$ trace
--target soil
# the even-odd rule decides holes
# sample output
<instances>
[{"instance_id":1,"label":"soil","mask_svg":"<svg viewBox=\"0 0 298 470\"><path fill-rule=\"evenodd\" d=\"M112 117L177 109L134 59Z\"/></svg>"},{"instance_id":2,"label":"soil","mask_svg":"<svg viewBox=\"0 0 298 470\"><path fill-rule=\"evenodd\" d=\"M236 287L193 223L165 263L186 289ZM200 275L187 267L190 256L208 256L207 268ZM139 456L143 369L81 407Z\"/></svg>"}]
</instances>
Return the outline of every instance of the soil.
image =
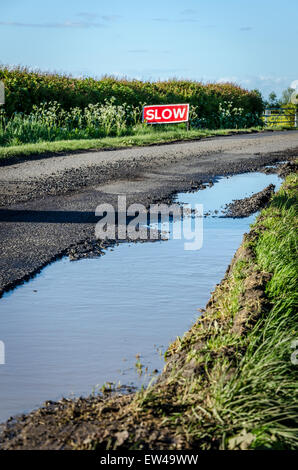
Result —
<instances>
[{"instance_id":1,"label":"soil","mask_svg":"<svg viewBox=\"0 0 298 470\"><path fill-rule=\"evenodd\" d=\"M271 184L265 188L261 191L252 195L252 196L242 199L238 200L234 200L230 203L226 205L224 211L225 217L240 218L246 217L252 214L265 207L269 202L271 198L274 193L275 187L273 184Z\"/></svg>"}]
</instances>

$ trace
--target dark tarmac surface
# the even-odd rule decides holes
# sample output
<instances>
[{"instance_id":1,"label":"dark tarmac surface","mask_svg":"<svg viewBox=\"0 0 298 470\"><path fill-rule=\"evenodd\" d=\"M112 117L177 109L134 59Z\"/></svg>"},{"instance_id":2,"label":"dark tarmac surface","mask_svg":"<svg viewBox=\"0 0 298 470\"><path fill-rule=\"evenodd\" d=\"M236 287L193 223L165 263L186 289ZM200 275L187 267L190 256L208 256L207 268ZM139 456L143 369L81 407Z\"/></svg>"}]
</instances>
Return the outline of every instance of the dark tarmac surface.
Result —
<instances>
[{"instance_id":1,"label":"dark tarmac surface","mask_svg":"<svg viewBox=\"0 0 298 470\"><path fill-rule=\"evenodd\" d=\"M255 171L279 161L285 161L298 156L298 131L213 138L194 142L177 143L169 145L104 152L96 152L69 156L53 157L10 165L0 168L0 294L27 280L44 266L65 254L78 245L95 238L95 208L102 203L111 203L116 206L118 194L125 194L127 198L127 205L137 202L147 206L152 203L170 201L174 193L198 189L202 183L208 183L220 175L234 174Z\"/></svg>"}]
</instances>

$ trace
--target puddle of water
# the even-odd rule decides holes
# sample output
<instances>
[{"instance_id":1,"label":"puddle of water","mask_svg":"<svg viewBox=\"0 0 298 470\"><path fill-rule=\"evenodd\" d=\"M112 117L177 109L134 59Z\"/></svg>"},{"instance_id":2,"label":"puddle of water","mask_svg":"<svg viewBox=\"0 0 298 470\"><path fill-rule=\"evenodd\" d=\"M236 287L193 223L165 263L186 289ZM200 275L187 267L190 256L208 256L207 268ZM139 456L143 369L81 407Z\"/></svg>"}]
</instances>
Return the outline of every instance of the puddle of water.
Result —
<instances>
[{"instance_id":1,"label":"puddle of water","mask_svg":"<svg viewBox=\"0 0 298 470\"><path fill-rule=\"evenodd\" d=\"M177 196L178 200L181 200L185 203L195 204L197 202L203 204L204 208L204 213L216 210L221 211L225 205L236 199L241 199L252 195L262 190L271 183L276 185L276 191L280 184L280 179L276 174L268 175L265 179L263 173L253 173L249 174L242 174L224 178L221 178L218 183L211 187L199 192L181 194L180 192Z\"/></svg>"},{"instance_id":2,"label":"puddle of water","mask_svg":"<svg viewBox=\"0 0 298 470\"><path fill-rule=\"evenodd\" d=\"M195 251L184 251L184 240L172 240L152 243L132 244L121 244L101 258L71 262L65 258L47 267L31 281L6 294L0 301L0 338L6 345L6 365L0 365L0 422L15 414L30 410L48 399L54 400L66 396L90 394L94 386L108 381L139 385L148 382L148 377L138 376L135 368L136 354L141 354L140 361L151 370L163 368L163 361L158 352L159 348L164 352L169 343L188 329L197 317L199 307L204 307L214 287L221 280L232 257L255 216L242 219L204 218L204 241L202 249ZM279 187L281 180L274 174L250 173L221 179L211 188L191 194L179 194L177 199L183 203L204 203L204 212L217 209L234 199L248 196L272 183Z\"/></svg>"}]
</instances>

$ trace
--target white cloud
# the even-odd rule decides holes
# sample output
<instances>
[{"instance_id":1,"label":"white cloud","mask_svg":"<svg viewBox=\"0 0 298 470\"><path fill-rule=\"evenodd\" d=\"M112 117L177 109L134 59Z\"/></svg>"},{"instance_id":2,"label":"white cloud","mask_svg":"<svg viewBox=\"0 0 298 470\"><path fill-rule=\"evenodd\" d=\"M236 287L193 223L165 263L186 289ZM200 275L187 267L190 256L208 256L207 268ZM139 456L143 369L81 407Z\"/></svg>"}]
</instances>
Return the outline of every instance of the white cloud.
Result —
<instances>
[{"instance_id":1,"label":"white cloud","mask_svg":"<svg viewBox=\"0 0 298 470\"><path fill-rule=\"evenodd\" d=\"M0 21L0 25L4 26L32 28L101 28L107 26L103 23L98 23L86 21L66 21L62 22L34 23L17 22L7 21Z\"/></svg>"},{"instance_id":2,"label":"white cloud","mask_svg":"<svg viewBox=\"0 0 298 470\"><path fill-rule=\"evenodd\" d=\"M216 80L217 83L225 83L230 82L228 83L233 83L237 81L237 77L233 76L225 76L227 77L222 77Z\"/></svg>"},{"instance_id":3,"label":"white cloud","mask_svg":"<svg viewBox=\"0 0 298 470\"><path fill-rule=\"evenodd\" d=\"M150 51L147 49L131 49L133 50L128 50L129 53L147 53Z\"/></svg>"},{"instance_id":4,"label":"white cloud","mask_svg":"<svg viewBox=\"0 0 298 470\"><path fill-rule=\"evenodd\" d=\"M186 9L182 11L179 13L182 15L188 16L196 14L196 10L192 9Z\"/></svg>"},{"instance_id":5,"label":"white cloud","mask_svg":"<svg viewBox=\"0 0 298 470\"><path fill-rule=\"evenodd\" d=\"M264 97L268 97L270 92L275 91L278 96L281 95L282 91L290 86L291 86L291 78L286 76L282 77L278 77L269 75L262 75L258 76L241 77L233 76L228 76L220 78L216 80L217 83L232 82L244 87L248 89L259 89L262 93ZM297 87L298 85L298 79L297 82ZM292 84L296 82L292 82Z\"/></svg>"},{"instance_id":6,"label":"white cloud","mask_svg":"<svg viewBox=\"0 0 298 470\"><path fill-rule=\"evenodd\" d=\"M54 22L36 23L13 21L0 21L0 26L16 27L23 28L86 28L102 28L107 26L108 24L117 20L122 17L119 15L99 15L95 13L89 12L81 12L75 16L82 18L79 20L67 20L60 22Z\"/></svg>"},{"instance_id":7,"label":"white cloud","mask_svg":"<svg viewBox=\"0 0 298 470\"><path fill-rule=\"evenodd\" d=\"M171 21L167 18L163 17L155 17L157 18L152 18L153 21L160 22L167 22Z\"/></svg>"}]
</instances>

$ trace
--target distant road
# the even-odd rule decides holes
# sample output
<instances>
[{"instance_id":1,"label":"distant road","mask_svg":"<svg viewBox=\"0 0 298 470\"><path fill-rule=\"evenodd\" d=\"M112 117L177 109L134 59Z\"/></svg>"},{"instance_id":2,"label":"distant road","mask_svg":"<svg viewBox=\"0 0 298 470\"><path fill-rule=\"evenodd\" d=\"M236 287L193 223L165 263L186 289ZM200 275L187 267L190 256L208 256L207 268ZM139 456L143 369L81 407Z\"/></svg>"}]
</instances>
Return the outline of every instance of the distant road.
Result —
<instances>
[{"instance_id":1,"label":"distant road","mask_svg":"<svg viewBox=\"0 0 298 470\"><path fill-rule=\"evenodd\" d=\"M66 192L120 177L134 175L139 171L144 171L151 167L160 168L165 165L182 162L186 159L213 154L220 154L222 163L234 162L241 157L245 159L253 155L279 151L297 147L298 143L298 131L283 131L285 132L263 133L222 137L215 137L194 141L175 143L108 151L87 152L62 156L53 156L0 167L0 205L4 205L33 197L37 195L54 194ZM200 158L200 167L205 170L208 162ZM211 165L217 164L219 159L211 159Z\"/></svg>"},{"instance_id":2,"label":"distant road","mask_svg":"<svg viewBox=\"0 0 298 470\"><path fill-rule=\"evenodd\" d=\"M111 151L90 152L72 155L49 157L0 167L0 293L27 278L43 266L64 253L71 244L75 245L80 241L94 238L94 212L97 205L103 202L116 203L118 193L126 194L128 204L135 202L147 204L155 201L167 200L174 191L186 191L201 183L223 174L251 171L278 160L284 160L298 154L298 131L291 131L222 137L217 137L196 141Z\"/></svg>"}]
</instances>

